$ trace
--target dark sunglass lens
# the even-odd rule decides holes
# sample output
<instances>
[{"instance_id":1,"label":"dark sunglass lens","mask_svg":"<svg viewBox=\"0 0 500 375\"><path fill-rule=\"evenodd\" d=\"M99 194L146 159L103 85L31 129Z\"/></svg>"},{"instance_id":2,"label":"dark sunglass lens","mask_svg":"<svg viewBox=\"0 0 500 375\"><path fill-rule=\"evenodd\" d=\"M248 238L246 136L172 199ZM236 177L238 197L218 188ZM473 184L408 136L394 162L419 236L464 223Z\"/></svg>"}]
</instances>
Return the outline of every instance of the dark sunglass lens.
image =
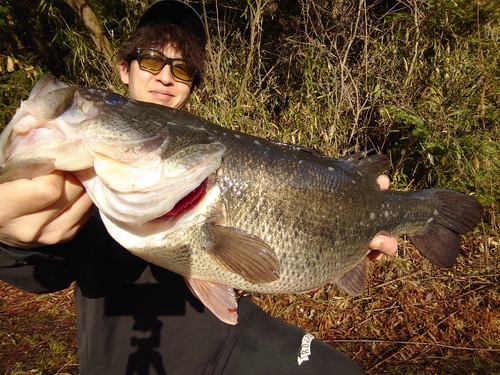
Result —
<instances>
[{"instance_id":1,"label":"dark sunglass lens","mask_svg":"<svg viewBox=\"0 0 500 375\"><path fill-rule=\"evenodd\" d=\"M167 64L169 64L173 75L178 79L184 81L192 81L194 77L194 70L189 68L183 60L179 59L172 59L167 57L161 52L151 49L146 49L142 50L138 50L138 54L137 59L140 66L144 69L157 73Z\"/></svg>"},{"instance_id":2,"label":"dark sunglass lens","mask_svg":"<svg viewBox=\"0 0 500 375\"><path fill-rule=\"evenodd\" d=\"M157 51L151 50L142 50L139 55L138 61L141 66L146 69L151 70L160 70L164 66L165 62L165 56Z\"/></svg>"},{"instance_id":3,"label":"dark sunglass lens","mask_svg":"<svg viewBox=\"0 0 500 375\"><path fill-rule=\"evenodd\" d=\"M175 77L181 80L187 81L191 81L193 78L193 73L187 66L185 62L178 60L177 61L173 61L173 73Z\"/></svg>"}]
</instances>

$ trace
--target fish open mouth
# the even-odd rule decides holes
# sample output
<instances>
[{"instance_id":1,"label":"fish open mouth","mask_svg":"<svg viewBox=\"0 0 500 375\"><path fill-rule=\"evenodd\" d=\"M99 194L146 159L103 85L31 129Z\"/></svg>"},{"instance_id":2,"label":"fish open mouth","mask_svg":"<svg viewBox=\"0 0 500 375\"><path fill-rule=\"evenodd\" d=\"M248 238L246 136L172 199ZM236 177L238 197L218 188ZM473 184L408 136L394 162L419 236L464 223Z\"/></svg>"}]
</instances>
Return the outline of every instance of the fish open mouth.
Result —
<instances>
[{"instance_id":1,"label":"fish open mouth","mask_svg":"<svg viewBox=\"0 0 500 375\"><path fill-rule=\"evenodd\" d=\"M176 204L170 211L160 217L163 218L167 218L175 216L180 213L182 213L193 208L203 199L206 194L207 187L208 181L207 177L200 185L189 193L176 203Z\"/></svg>"}]
</instances>

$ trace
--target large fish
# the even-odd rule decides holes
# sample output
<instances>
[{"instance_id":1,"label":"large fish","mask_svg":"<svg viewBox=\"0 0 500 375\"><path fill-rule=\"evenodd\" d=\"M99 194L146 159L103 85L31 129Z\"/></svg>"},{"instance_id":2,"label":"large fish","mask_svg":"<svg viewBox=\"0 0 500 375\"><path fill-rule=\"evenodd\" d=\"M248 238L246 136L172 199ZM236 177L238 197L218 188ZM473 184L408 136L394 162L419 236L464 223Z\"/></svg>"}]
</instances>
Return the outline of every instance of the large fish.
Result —
<instances>
[{"instance_id":1,"label":"large fish","mask_svg":"<svg viewBox=\"0 0 500 375\"><path fill-rule=\"evenodd\" d=\"M394 235L407 234L417 249L433 263L441 267L451 267L460 249L460 235L475 227L481 219L482 207L473 197L454 191L431 189L414 192L381 191L375 178L388 167L387 158L381 155L367 156L360 154L334 160L306 148L270 141L223 128L186 112L152 104L137 102L104 90L68 86L51 76L43 76L1 135L0 182L47 173L55 169L71 171L78 177L100 211L103 222L112 237L135 255L184 276L188 284L199 299L222 320L231 324L237 323L237 304L233 289L272 294L305 292L334 281L352 295L362 293L366 276L368 244L378 232Z\"/></svg>"}]
</instances>

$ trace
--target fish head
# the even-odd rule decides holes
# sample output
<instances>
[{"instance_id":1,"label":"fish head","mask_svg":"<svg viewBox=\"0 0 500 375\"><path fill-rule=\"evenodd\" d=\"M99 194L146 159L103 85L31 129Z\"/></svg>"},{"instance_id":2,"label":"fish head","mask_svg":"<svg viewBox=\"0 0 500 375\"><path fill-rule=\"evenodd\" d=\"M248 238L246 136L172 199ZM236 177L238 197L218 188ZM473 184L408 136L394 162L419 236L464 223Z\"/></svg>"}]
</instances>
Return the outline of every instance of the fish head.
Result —
<instances>
[{"instance_id":1,"label":"fish head","mask_svg":"<svg viewBox=\"0 0 500 375\"><path fill-rule=\"evenodd\" d=\"M103 214L115 222L137 227L160 217L173 216L179 206L188 205L204 194L208 177L220 167L226 148L202 127L194 123L197 118L186 112L154 104L135 101L105 90L95 89L78 89L79 93L98 108L99 116L84 121L86 135L87 148L94 158L93 169L74 173L82 182Z\"/></svg>"},{"instance_id":2,"label":"fish head","mask_svg":"<svg viewBox=\"0 0 500 375\"><path fill-rule=\"evenodd\" d=\"M3 182L20 178L30 178L49 173L55 169L68 170L83 169L93 164L90 155L81 148L75 147L79 140L69 137L64 130L68 123L72 125L79 122L84 118L95 115L96 111L78 102L75 87L70 87L50 76L44 76L33 89L28 99L22 102L20 107L13 118L5 128L0 136L0 181ZM71 154L70 158L61 156Z\"/></svg>"},{"instance_id":3,"label":"fish head","mask_svg":"<svg viewBox=\"0 0 500 375\"><path fill-rule=\"evenodd\" d=\"M82 183L100 211L113 220L137 226L166 214L193 191L203 188L204 181L221 166L225 147L200 126L190 124L195 116L186 112L148 103L141 103L106 90L66 85L51 75L46 75L36 84L27 100L23 101L16 114L0 136L0 182L23 178L31 178L58 170L72 172Z\"/></svg>"}]
</instances>

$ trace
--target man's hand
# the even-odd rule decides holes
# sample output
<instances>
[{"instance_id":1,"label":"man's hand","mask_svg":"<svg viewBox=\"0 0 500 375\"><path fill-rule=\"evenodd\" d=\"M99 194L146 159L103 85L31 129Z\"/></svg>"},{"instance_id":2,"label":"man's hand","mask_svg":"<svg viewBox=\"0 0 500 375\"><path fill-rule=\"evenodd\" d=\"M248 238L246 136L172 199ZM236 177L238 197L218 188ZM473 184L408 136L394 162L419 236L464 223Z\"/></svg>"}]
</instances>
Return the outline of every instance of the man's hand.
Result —
<instances>
[{"instance_id":1,"label":"man's hand","mask_svg":"<svg viewBox=\"0 0 500 375\"><path fill-rule=\"evenodd\" d=\"M396 238L383 233L378 233L372 240L369 245L371 251L367 256L369 260L376 261L380 260L384 255L392 255L396 253L398 248L398 244ZM380 186L381 190L386 190L389 188L390 182L389 178L385 175L380 175L377 180Z\"/></svg>"},{"instance_id":2,"label":"man's hand","mask_svg":"<svg viewBox=\"0 0 500 375\"><path fill-rule=\"evenodd\" d=\"M369 260L373 261L377 261L382 259L383 255L392 255L396 253L398 248L398 244L396 238L383 234L377 234L372 240L369 245L370 251L367 256Z\"/></svg>"},{"instance_id":3,"label":"man's hand","mask_svg":"<svg viewBox=\"0 0 500 375\"><path fill-rule=\"evenodd\" d=\"M92 202L80 183L72 174L59 171L55 171L49 175L37 177L31 180L22 179L0 184L0 242L17 247L34 247L58 243L70 240L90 217Z\"/></svg>"}]
</instances>

